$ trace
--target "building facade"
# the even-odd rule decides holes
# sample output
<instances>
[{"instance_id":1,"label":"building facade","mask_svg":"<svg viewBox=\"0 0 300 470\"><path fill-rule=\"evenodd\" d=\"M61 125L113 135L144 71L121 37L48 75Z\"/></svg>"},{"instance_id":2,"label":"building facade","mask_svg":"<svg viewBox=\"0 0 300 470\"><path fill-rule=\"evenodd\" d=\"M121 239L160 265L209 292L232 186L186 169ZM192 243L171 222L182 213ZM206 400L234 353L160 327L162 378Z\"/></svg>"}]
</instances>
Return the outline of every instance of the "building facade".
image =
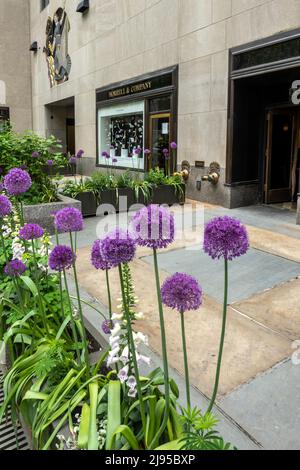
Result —
<instances>
[{"instance_id":1,"label":"building facade","mask_svg":"<svg viewBox=\"0 0 300 470\"><path fill-rule=\"evenodd\" d=\"M163 151L173 140L179 144L177 154L171 152L170 166L173 170L190 165L190 174L187 184L187 194L194 199L234 207L260 202L269 203L297 201L299 180L300 121L298 91L300 76L300 0L180 0L28 0L0 0L1 13L7 3L14 3L24 10L23 29L28 17L30 36L23 35L23 54L31 63L31 91L27 91L32 103L24 127L30 126L31 109L33 129L43 135L53 134L60 138L66 151L85 150L83 161L84 173L88 174L107 163L102 153L107 152L120 172L127 167L144 172L155 166L165 167ZM216 185L202 177L216 171L220 177ZM150 156L135 151L140 148L150 148ZM11 120L18 114L11 101ZM27 52L31 44L36 51Z\"/></svg>"}]
</instances>

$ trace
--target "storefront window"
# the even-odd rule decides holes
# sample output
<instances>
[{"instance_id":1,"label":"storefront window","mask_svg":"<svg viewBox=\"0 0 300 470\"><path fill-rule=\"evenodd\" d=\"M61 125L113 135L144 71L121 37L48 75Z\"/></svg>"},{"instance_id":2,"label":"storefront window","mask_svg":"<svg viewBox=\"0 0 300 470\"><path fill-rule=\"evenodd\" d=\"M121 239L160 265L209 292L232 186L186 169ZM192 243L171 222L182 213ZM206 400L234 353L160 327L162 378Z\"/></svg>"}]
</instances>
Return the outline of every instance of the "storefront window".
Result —
<instances>
[{"instance_id":1,"label":"storefront window","mask_svg":"<svg viewBox=\"0 0 300 470\"><path fill-rule=\"evenodd\" d=\"M125 104L106 107L99 109L98 114L98 133L99 151L98 160L99 164L108 165L113 165L119 167L140 169L144 169L144 155L143 151L144 145L144 101L139 101ZM110 158L103 156L104 151L108 154Z\"/></svg>"}]
</instances>

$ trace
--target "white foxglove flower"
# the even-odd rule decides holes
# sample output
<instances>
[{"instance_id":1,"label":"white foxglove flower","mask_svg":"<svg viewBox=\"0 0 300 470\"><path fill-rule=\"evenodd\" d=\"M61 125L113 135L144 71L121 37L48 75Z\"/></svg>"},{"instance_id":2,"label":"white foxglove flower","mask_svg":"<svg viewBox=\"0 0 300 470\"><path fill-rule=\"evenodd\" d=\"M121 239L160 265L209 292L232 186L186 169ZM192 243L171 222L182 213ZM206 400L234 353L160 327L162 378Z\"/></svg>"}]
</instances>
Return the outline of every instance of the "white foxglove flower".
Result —
<instances>
[{"instance_id":1,"label":"white foxglove flower","mask_svg":"<svg viewBox=\"0 0 300 470\"><path fill-rule=\"evenodd\" d=\"M132 388L130 388L128 392L128 397L135 398L137 394L137 390Z\"/></svg>"},{"instance_id":2,"label":"white foxglove flower","mask_svg":"<svg viewBox=\"0 0 300 470\"><path fill-rule=\"evenodd\" d=\"M121 355L120 358L120 360L124 363L122 364L127 364L127 363L129 359L129 349L127 345L123 350Z\"/></svg>"},{"instance_id":3,"label":"white foxglove flower","mask_svg":"<svg viewBox=\"0 0 300 470\"><path fill-rule=\"evenodd\" d=\"M118 374L118 378L119 378L121 383L124 383L128 378L128 376L129 366L126 366L124 367L120 370Z\"/></svg>"},{"instance_id":4,"label":"white foxglove flower","mask_svg":"<svg viewBox=\"0 0 300 470\"><path fill-rule=\"evenodd\" d=\"M138 362L142 362L149 366L150 366L151 359L147 356L139 354L137 354L137 360Z\"/></svg>"},{"instance_id":5,"label":"white foxglove flower","mask_svg":"<svg viewBox=\"0 0 300 470\"><path fill-rule=\"evenodd\" d=\"M127 385L130 389L135 389L137 384L136 379L133 375L129 377L128 376Z\"/></svg>"}]
</instances>

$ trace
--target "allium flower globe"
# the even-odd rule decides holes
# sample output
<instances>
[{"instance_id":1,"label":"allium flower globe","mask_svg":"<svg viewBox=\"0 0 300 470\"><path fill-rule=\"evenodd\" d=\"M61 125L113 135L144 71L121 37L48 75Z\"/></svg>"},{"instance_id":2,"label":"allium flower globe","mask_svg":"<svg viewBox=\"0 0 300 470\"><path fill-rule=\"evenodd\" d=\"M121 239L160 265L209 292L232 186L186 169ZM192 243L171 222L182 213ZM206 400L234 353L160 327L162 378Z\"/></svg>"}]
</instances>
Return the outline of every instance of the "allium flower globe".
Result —
<instances>
[{"instance_id":1,"label":"allium flower globe","mask_svg":"<svg viewBox=\"0 0 300 470\"><path fill-rule=\"evenodd\" d=\"M176 142L171 142L170 146L172 150L176 150L177 148L177 146Z\"/></svg>"},{"instance_id":2,"label":"allium flower globe","mask_svg":"<svg viewBox=\"0 0 300 470\"><path fill-rule=\"evenodd\" d=\"M120 229L116 229L104 238L101 242L101 251L103 258L107 263L113 267L115 267L122 263L128 263L134 258L136 250L136 246L135 241L128 232Z\"/></svg>"},{"instance_id":3,"label":"allium flower globe","mask_svg":"<svg viewBox=\"0 0 300 470\"><path fill-rule=\"evenodd\" d=\"M175 230L174 217L169 210L162 206L152 204L143 208L134 215L131 224L131 228L136 238L136 243L142 246L147 246L154 249L165 248L174 241Z\"/></svg>"},{"instance_id":4,"label":"allium flower globe","mask_svg":"<svg viewBox=\"0 0 300 470\"><path fill-rule=\"evenodd\" d=\"M4 270L4 272L7 276L12 277L20 277L26 270L27 269L25 264L20 260L16 259L13 259L5 265Z\"/></svg>"},{"instance_id":5,"label":"allium flower globe","mask_svg":"<svg viewBox=\"0 0 300 470\"><path fill-rule=\"evenodd\" d=\"M84 150L82 149L80 149L77 153L76 157L79 159L82 158L83 154L84 154Z\"/></svg>"},{"instance_id":6,"label":"allium flower globe","mask_svg":"<svg viewBox=\"0 0 300 470\"><path fill-rule=\"evenodd\" d=\"M32 158L39 158L40 155L39 152L35 151L32 153Z\"/></svg>"},{"instance_id":7,"label":"allium flower globe","mask_svg":"<svg viewBox=\"0 0 300 470\"><path fill-rule=\"evenodd\" d=\"M193 277L184 273L175 273L175 274L166 279L162 286L161 290L162 300L165 305L182 313L186 311L198 309L202 303L202 290L197 280Z\"/></svg>"},{"instance_id":8,"label":"allium flower globe","mask_svg":"<svg viewBox=\"0 0 300 470\"><path fill-rule=\"evenodd\" d=\"M44 234L44 229L40 226L37 224L26 224L20 229L19 234L20 238L27 241L41 238Z\"/></svg>"},{"instance_id":9,"label":"allium flower globe","mask_svg":"<svg viewBox=\"0 0 300 470\"><path fill-rule=\"evenodd\" d=\"M91 262L93 266L97 269L103 270L110 269L111 265L103 259L103 256L101 250L101 240L96 240L93 245L91 255Z\"/></svg>"},{"instance_id":10,"label":"allium flower globe","mask_svg":"<svg viewBox=\"0 0 300 470\"><path fill-rule=\"evenodd\" d=\"M211 220L205 227L203 250L213 259L218 259L223 258L226 260L231 260L246 253L249 247L249 241L247 231L244 225L238 220L234 218L226 216L221 217L217 217Z\"/></svg>"},{"instance_id":11,"label":"allium flower globe","mask_svg":"<svg viewBox=\"0 0 300 470\"><path fill-rule=\"evenodd\" d=\"M9 199L4 195L0 195L0 218L2 218L8 216L12 211L12 205Z\"/></svg>"},{"instance_id":12,"label":"allium flower globe","mask_svg":"<svg viewBox=\"0 0 300 470\"><path fill-rule=\"evenodd\" d=\"M114 327L114 322L110 320L104 320L102 323L102 330L106 335L107 333L107 335L111 333L111 331Z\"/></svg>"},{"instance_id":13,"label":"allium flower globe","mask_svg":"<svg viewBox=\"0 0 300 470\"><path fill-rule=\"evenodd\" d=\"M77 161L76 157L75 156L71 156L69 159L69 164L74 165L76 165Z\"/></svg>"},{"instance_id":14,"label":"allium flower globe","mask_svg":"<svg viewBox=\"0 0 300 470\"><path fill-rule=\"evenodd\" d=\"M46 161L46 165L49 166L53 166L54 165L54 161L51 159L50 159Z\"/></svg>"},{"instance_id":15,"label":"allium flower globe","mask_svg":"<svg viewBox=\"0 0 300 470\"><path fill-rule=\"evenodd\" d=\"M76 255L73 252L70 247L62 245L57 245L52 251L49 257L49 265L52 270L61 272L63 270L71 268L76 259Z\"/></svg>"},{"instance_id":16,"label":"allium flower globe","mask_svg":"<svg viewBox=\"0 0 300 470\"><path fill-rule=\"evenodd\" d=\"M81 213L78 209L71 207L67 207L55 213L54 223L56 228L61 232L77 232L83 230L83 218Z\"/></svg>"},{"instance_id":17,"label":"allium flower globe","mask_svg":"<svg viewBox=\"0 0 300 470\"><path fill-rule=\"evenodd\" d=\"M16 196L20 195L26 192L31 187L32 183L31 177L26 171L19 168L13 168L4 178L4 185L9 195Z\"/></svg>"}]
</instances>

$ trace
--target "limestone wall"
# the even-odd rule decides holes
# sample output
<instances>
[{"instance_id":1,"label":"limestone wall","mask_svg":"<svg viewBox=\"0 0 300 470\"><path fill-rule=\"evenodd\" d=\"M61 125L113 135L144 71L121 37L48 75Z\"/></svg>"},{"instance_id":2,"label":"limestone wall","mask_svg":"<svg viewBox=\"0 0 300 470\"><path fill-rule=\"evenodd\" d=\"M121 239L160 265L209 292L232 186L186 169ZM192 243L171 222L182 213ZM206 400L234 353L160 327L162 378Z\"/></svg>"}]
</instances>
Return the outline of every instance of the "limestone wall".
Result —
<instances>
[{"instance_id":1,"label":"limestone wall","mask_svg":"<svg viewBox=\"0 0 300 470\"><path fill-rule=\"evenodd\" d=\"M51 0L49 6L41 13L38 0L31 0L31 41L37 40L40 48L32 61L33 101L33 121L35 130L44 133L46 128L45 104L75 96L76 147L86 149L86 156L94 160L96 152L95 88L179 63L179 128L179 162L185 158L193 164L195 160L204 160L207 164L216 159L224 169L226 156L228 48L300 26L300 0L220 0L90 0L90 11L86 16L75 12L79 0L66 0L66 11L69 17L71 28L69 35L69 51L72 61L70 80L52 89L49 84L45 55L42 50L45 40L45 28L48 14L52 16L56 8L64 6L64 0ZM1 5L7 1L1 0Z\"/></svg>"},{"instance_id":2,"label":"limestone wall","mask_svg":"<svg viewBox=\"0 0 300 470\"><path fill-rule=\"evenodd\" d=\"M0 105L8 106L10 109L10 118L15 130L20 132L32 128L31 97L31 65L30 67L31 54L29 50L30 44L29 23L29 0L0 0L0 32L1 36L0 43Z\"/></svg>"}]
</instances>

